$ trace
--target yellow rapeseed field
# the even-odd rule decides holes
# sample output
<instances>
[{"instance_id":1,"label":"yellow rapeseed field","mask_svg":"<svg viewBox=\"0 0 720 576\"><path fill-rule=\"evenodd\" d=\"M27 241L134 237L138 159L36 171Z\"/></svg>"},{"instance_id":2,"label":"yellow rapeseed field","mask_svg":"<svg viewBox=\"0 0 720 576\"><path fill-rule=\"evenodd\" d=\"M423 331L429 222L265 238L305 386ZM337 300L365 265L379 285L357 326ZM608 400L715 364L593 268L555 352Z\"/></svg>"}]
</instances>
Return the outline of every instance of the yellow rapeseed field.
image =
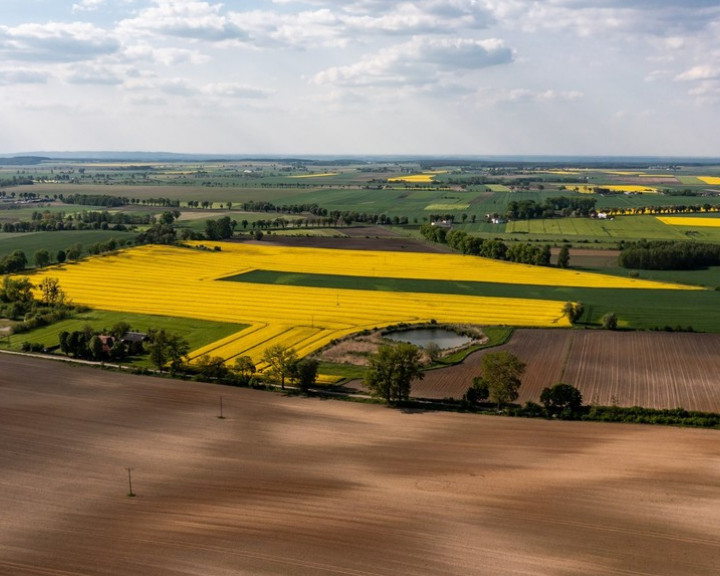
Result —
<instances>
[{"instance_id":1,"label":"yellow rapeseed field","mask_svg":"<svg viewBox=\"0 0 720 576\"><path fill-rule=\"evenodd\" d=\"M710 185L716 185L714 186L720 185L720 177L704 176L698 176L697 178L703 182Z\"/></svg>"},{"instance_id":2,"label":"yellow rapeseed field","mask_svg":"<svg viewBox=\"0 0 720 576\"><path fill-rule=\"evenodd\" d=\"M388 178L388 182L400 182L423 183L429 183L433 182L436 175L446 173L448 170L433 170L435 171L430 171L419 174L415 174L404 176L398 177Z\"/></svg>"},{"instance_id":3,"label":"yellow rapeseed field","mask_svg":"<svg viewBox=\"0 0 720 576\"><path fill-rule=\"evenodd\" d=\"M720 218L714 218L682 217L658 217L656 218L665 224L678 226L699 227L720 227Z\"/></svg>"},{"instance_id":4,"label":"yellow rapeseed field","mask_svg":"<svg viewBox=\"0 0 720 576\"><path fill-rule=\"evenodd\" d=\"M429 211L440 211L463 210L467 210L470 206L470 204L464 204L460 203L456 204L442 203L436 203L425 206L424 210Z\"/></svg>"},{"instance_id":5,"label":"yellow rapeseed field","mask_svg":"<svg viewBox=\"0 0 720 576\"><path fill-rule=\"evenodd\" d=\"M218 280L254 270L361 276L481 281L548 285L652 288L682 288L676 285L548 268L543 268L459 255L294 248L228 243L219 243L221 251L155 245L143 246L43 270L32 279L37 285L43 276L58 278L62 287L74 302L100 309L249 324L249 328L191 353L192 357L208 354L231 360L236 356L249 355L258 363L266 347L278 343L293 347L303 356L335 339L362 330L404 322L424 322L434 319L440 322L489 325L568 326L568 320L561 314L564 302L530 299L374 291L271 285Z\"/></svg>"},{"instance_id":6,"label":"yellow rapeseed field","mask_svg":"<svg viewBox=\"0 0 720 576\"><path fill-rule=\"evenodd\" d=\"M631 192L651 194L657 193L657 189L645 186L635 185L606 185L589 186L579 186L578 188L580 193L595 193L597 188L600 188L620 192Z\"/></svg>"},{"instance_id":7,"label":"yellow rapeseed field","mask_svg":"<svg viewBox=\"0 0 720 576\"><path fill-rule=\"evenodd\" d=\"M290 178L306 178L325 177L334 176L339 174L336 172L328 172L326 173L317 173L297 175L290 176Z\"/></svg>"}]
</instances>

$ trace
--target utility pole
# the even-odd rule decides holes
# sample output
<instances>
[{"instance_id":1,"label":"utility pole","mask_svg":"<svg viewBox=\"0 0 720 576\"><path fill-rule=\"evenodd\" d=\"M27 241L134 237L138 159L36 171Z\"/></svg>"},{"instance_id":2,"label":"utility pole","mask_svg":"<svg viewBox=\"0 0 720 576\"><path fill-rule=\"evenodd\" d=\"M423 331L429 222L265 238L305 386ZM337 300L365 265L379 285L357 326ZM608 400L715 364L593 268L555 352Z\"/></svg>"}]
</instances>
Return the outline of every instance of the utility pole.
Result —
<instances>
[{"instance_id":1,"label":"utility pole","mask_svg":"<svg viewBox=\"0 0 720 576\"><path fill-rule=\"evenodd\" d=\"M126 468L128 475L128 482L129 490L127 496L130 497L134 497L136 496L132 488L132 478L131 473L133 469L133 468L128 467Z\"/></svg>"}]
</instances>

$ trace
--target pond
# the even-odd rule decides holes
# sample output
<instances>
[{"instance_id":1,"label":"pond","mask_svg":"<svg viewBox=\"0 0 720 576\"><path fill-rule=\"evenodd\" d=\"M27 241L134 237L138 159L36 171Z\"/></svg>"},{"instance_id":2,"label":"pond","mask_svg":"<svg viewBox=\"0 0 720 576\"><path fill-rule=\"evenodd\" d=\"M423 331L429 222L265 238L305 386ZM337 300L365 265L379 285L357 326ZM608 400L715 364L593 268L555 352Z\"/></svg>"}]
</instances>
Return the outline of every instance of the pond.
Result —
<instances>
[{"instance_id":1,"label":"pond","mask_svg":"<svg viewBox=\"0 0 720 576\"><path fill-rule=\"evenodd\" d=\"M418 329L412 329L394 332L385 335L384 337L391 340L401 342L407 342L420 347L426 347L429 343L434 342L441 349L449 349L464 346L472 342L472 338L458 334L450 330L442 328L422 328Z\"/></svg>"}]
</instances>

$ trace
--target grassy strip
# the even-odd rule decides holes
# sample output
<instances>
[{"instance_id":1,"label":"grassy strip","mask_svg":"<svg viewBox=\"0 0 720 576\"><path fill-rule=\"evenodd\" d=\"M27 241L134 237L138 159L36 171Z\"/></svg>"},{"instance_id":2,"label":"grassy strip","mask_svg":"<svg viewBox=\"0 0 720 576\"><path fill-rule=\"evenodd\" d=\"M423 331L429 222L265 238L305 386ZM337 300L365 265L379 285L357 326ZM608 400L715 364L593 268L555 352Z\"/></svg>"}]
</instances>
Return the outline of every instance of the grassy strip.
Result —
<instances>
[{"instance_id":1,"label":"grassy strip","mask_svg":"<svg viewBox=\"0 0 720 576\"><path fill-rule=\"evenodd\" d=\"M454 365L464 361L467 356L476 351L487 348L495 347L507 343L513 332L513 328L509 327L487 326L482 329L484 334L488 337L488 341L483 344L472 345L457 351L444 357L438 361L438 367Z\"/></svg>"},{"instance_id":2,"label":"grassy strip","mask_svg":"<svg viewBox=\"0 0 720 576\"><path fill-rule=\"evenodd\" d=\"M712 290L687 292L682 290L668 290L589 288L436 280L293 273L258 270L223 279L227 281L360 290L426 293L554 300L559 301L579 301L584 303L586 312L581 320L588 326L598 326L606 313L613 312L618 316L621 327L636 329L661 329L668 327L687 329L704 332L720 332L720 315L707 314L707 310L720 309L720 292Z\"/></svg>"}]
</instances>

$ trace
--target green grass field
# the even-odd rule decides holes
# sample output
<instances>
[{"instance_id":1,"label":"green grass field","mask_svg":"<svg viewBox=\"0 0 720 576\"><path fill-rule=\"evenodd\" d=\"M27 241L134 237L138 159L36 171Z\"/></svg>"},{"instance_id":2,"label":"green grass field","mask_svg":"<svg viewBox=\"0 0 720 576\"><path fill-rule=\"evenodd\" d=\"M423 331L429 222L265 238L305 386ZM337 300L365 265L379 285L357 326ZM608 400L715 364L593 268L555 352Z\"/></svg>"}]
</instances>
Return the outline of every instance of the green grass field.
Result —
<instances>
[{"instance_id":1,"label":"green grass field","mask_svg":"<svg viewBox=\"0 0 720 576\"><path fill-rule=\"evenodd\" d=\"M680 241L692 239L697 241L720 242L720 228L706 227L674 226L663 223L654 216L648 215L618 216L612 219L565 218L522 220L506 223L505 233L514 236L522 235L542 240L553 241L561 240L571 242L579 240L602 241L602 242L626 240L673 240Z\"/></svg>"},{"instance_id":2,"label":"green grass field","mask_svg":"<svg viewBox=\"0 0 720 576\"><path fill-rule=\"evenodd\" d=\"M75 231L38 232L14 234L0 233L0 258L17 250L23 250L31 266L33 261L33 256L36 251L43 249L48 250L53 260L60 249L66 249L70 246L77 243L81 244L85 251L90 244L105 242L113 238L118 241L125 240L130 242L134 241L136 234L132 232L122 232L107 230L83 230Z\"/></svg>"},{"instance_id":3,"label":"green grass field","mask_svg":"<svg viewBox=\"0 0 720 576\"><path fill-rule=\"evenodd\" d=\"M114 325L120 322L128 322L135 331L146 332L150 329L164 329L168 332L180 335L188 341L192 350L199 348L244 329L246 325L213 322L191 319L98 310L91 310L78 314L72 318L61 321L51 325L11 336L9 348L5 339L0 342L1 347L16 351L20 351L23 341L41 343L46 346L53 346L58 344L60 332L82 330L88 325L95 331L109 330Z\"/></svg>"},{"instance_id":4,"label":"green grass field","mask_svg":"<svg viewBox=\"0 0 720 576\"><path fill-rule=\"evenodd\" d=\"M38 204L30 206L25 206L20 208L4 209L0 209L0 224L4 222L15 222L21 220L30 220L33 214L37 212L43 213L48 212L54 214L59 213L63 213L67 215L75 214L84 211L97 211L100 209L96 206L64 204L57 204L47 205Z\"/></svg>"}]
</instances>

